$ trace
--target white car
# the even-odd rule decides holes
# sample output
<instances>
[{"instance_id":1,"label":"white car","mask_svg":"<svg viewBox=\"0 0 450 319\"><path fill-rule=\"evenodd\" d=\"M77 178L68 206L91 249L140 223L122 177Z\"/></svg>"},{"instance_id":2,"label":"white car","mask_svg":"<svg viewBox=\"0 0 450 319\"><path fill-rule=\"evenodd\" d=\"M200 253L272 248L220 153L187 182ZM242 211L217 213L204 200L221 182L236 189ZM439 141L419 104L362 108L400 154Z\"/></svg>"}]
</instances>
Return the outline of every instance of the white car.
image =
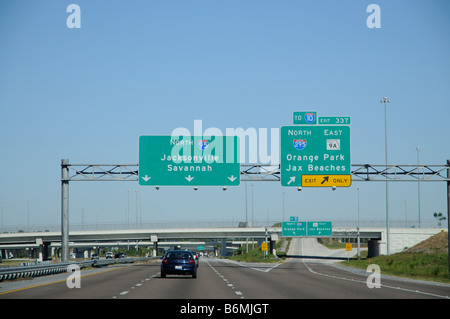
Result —
<instances>
[{"instance_id":1,"label":"white car","mask_svg":"<svg viewBox=\"0 0 450 319\"><path fill-rule=\"evenodd\" d=\"M114 259L114 253L112 252L107 252L105 255L106 259L109 259L110 258Z\"/></svg>"}]
</instances>

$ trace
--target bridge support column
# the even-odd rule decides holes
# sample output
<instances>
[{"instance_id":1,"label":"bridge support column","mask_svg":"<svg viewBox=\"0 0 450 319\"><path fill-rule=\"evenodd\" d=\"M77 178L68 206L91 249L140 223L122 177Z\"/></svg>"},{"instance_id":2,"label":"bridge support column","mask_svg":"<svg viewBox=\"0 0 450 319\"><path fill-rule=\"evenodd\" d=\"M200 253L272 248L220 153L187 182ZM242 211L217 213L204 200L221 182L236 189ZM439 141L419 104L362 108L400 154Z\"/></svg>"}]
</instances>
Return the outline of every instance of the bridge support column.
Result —
<instances>
[{"instance_id":1,"label":"bridge support column","mask_svg":"<svg viewBox=\"0 0 450 319\"><path fill-rule=\"evenodd\" d=\"M226 244L226 240L224 237L221 241L221 253L220 251L221 256L226 256L227 254Z\"/></svg>"},{"instance_id":2,"label":"bridge support column","mask_svg":"<svg viewBox=\"0 0 450 319\"><path fill-rule=\"evenodd\" d=\"M150 241L153 242L153 251L152 256L155 257L157 256L158 250L158 236L156 235L151 235L150 237Z\"/></svg>"},{"instance_id":3,"label":"bridge support column","mask_svg":"<svg viewBox=\"0 0 450 319\"><path fill-rule=\"evenodd\" d=\"M379 240L370 239L368 242L368 256L366 257L370 258L375 257L380 255L380 249L379 244L380 246Z\"/></svg>"},{"instance_id":4,"label":"bridge support column","mask_svg":"<svg viewBox=\"0 0 450 319\"><path fill-rule=\"evenodd\" d=\"M157 256L158 248L158 242L156 241L155 243L154 241L153 250L152 256L155 257Z\"/></svg>"}]
</instances>

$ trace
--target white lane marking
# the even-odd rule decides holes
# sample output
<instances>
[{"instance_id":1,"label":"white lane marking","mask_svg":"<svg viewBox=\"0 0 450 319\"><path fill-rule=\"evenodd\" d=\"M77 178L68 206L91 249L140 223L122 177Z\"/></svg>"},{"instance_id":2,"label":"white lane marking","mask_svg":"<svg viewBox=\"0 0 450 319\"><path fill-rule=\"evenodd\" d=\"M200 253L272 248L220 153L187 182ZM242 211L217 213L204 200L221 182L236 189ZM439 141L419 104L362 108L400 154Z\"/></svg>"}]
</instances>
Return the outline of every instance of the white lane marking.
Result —
<instances>
[{"instance_id":1,"label":"white lane marking","mask_svg":"<svg viewBox=\"0 0 450 319\"><path fill-rule=\"evenodd\" d=\"M398 287L391 286L383 284L380 284L381 288L382 287L393 289L414 293L426 295L440 298L449 299L449 297L447 296L440 295L424 292L418 290L414 290ZM302 260L303 263L311 273L318 275L336 279L353 282L367 284L367 280L362 280L364 281L353 279L349 279L342 277L320 273L313 270L308 266L304 260ZM301 240L301 250L303 254L303 240ZM322 263L322 265L327 265L323 263Z\"/></svg>"},{"instance_id":2,"label":"white lane marking","mask_svg":"<svg viewBox=\"0 0 450 319\"><path fill-rule=\"evenodd\" d=\"M235 290L235 287L231 284L230 284L228 279L227 279L222 275L207 261L206 262L211 269L221 278L222 278L224 282L226 282L228 287L231 287L231 289ZM239 296L240 296L241 299L244 299L243 293L239 291L235 291L235 294Z\"/></svg>"}]
</instances>

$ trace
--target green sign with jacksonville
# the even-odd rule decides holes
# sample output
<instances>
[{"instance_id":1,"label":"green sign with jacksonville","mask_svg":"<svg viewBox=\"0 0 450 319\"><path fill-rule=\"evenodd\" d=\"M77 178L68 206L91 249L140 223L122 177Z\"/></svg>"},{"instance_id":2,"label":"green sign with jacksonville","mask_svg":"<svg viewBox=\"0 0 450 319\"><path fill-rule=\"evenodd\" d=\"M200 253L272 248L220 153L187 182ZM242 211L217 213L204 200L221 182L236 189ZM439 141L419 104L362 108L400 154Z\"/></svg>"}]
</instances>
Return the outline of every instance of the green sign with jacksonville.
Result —
<instances>
[{"instance_id":1,"label":"green sign with jacksonville","mask_svg":"<svg viewBox=\"0 0 450 319\"><path fill-rule=\"evenodd\" d=\"M238 186L240 182L240 175L239 136L157 136L140 136L139 141L139 184L143 186Z\"/></svg>"}]
</instances>

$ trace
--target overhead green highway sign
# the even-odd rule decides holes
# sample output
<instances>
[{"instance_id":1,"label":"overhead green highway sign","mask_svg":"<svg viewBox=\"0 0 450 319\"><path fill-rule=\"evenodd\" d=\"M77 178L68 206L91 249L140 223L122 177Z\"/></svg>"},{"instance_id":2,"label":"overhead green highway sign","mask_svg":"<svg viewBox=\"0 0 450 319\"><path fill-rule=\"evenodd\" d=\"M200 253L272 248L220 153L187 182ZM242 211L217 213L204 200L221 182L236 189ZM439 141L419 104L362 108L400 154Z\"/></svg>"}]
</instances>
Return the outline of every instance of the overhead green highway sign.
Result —
<instances>
[{"instance_id":1,"label":"overhead green highway sign","mask_svg":"<svg viewBox=\"0 0 450 319\"><path fill-rule=\"evenodd\" d=\"M308 226L307 232L308 236L320 236L318 237L327 236L332 236L332 222L330 221L320 221L314 222L316 221L311 221L307 223L307 228Z\"/></svg>"},{"instance_id":2,"label":"overhead green highway sign","mask_svg":"<svg viewBox=\"0 0 450 319\"><path fill-rule=\"evenodd\" d=\"M239 136L151 136L140 136L139 141L139 185L145 186L238 186L240 182L240 175Z\"/></svg>"},{"instance_id":3,"label":"overhead green highway sign","mask_svg":"<svg viewBox=\"0 0 450 319\"><path fill-rule=\"evenodd\" d=\"M282 222L282 237L303 237L307 236L320 237L332 236L332 221L297 221L293 222Z\"/></svg>"},{"instance_id":4,"label":"overhead green highway sign","mask_svg":"<svg viewBox=\"0 0 450 319\"><path fill-rule=\"evenodd\" d=\"M281 126L280 137L280 177L282 186L293 187L307 186L322 187L336 186L337 187L346 187L350 186L350 180L334 185L330 185L335 175L346 175L346 177L351 176L350 147L350 126L313 125ZM302 178L306 175L311 175L320 176L312 183L302 185Z\"/></svg>"},{"instance_id":5,"label":"overhead green highway sign","mask_svg":"<svg viewBox=\"0 0 450 319\"><path fill-rule=\"evenodd\" d=\"M305 221L296 221L294 222L283 222L282 225L282 236L286 237L305 236L307 235L307 226Z\"/></svg>"}]
</instances>

